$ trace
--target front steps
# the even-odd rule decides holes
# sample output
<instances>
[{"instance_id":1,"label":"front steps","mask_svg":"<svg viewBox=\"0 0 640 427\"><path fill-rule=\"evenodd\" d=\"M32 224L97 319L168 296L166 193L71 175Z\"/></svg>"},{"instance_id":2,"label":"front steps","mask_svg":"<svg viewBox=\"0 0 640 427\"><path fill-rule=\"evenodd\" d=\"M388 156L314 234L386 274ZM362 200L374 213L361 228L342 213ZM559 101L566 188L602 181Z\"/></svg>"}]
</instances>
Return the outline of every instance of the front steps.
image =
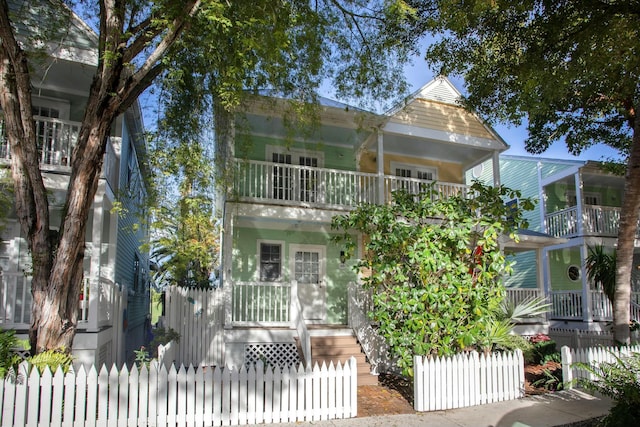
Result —
<instances>
[{"instance_id":1,"label":"front steps","mask_svg":"<svg viewBox=\"0 0 640 427\"><path fill-rule=\"evenodd\" d=\"M378 377L371 374L371 366L367 361L359 343L351 330L333 331L311 330L311 346L312 362L320 367L324 361L328 366L331 361L335 365L340 361L343 365L351 356L356 357L358 373L358 385L378 385Z\"/></svg>"}]
</instances>

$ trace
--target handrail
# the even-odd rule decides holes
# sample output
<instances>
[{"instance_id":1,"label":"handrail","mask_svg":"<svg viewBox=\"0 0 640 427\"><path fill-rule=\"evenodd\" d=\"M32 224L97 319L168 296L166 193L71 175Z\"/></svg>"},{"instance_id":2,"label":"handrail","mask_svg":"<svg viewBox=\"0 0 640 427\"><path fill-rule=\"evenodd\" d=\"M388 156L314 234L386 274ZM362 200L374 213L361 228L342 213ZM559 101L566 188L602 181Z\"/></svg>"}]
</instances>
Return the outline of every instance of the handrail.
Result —
<instances>
[{"instance_id":1,"label":"handrail","mask_svg":"<svg viewBox=\"0 0 640 427\"><path fill-rule=\"evenodd\" d=\"M354 331L371 366L371 371L375 374L383 370L393 369L393 365L389 356L389 349L388 345L384 339L372 326L364 307L370 305L370 295L363 298L365 292L356 284L351 281L348 285L348 317L349 325Z\"/></svg>"},{"instance_id":2,"label":"handrail","mask_svg":"<svg viewBox=\"0 0 640 427\"><path fill-rule=\"evenodd\" d=\"M304 320L302 305L301 304L298 297L298 288L297 281L293 280L291 284L291 318L293 326L297 331L306 369L310 369L312 366L311 341L309 332Z\"/></svg>"}]
</instances>

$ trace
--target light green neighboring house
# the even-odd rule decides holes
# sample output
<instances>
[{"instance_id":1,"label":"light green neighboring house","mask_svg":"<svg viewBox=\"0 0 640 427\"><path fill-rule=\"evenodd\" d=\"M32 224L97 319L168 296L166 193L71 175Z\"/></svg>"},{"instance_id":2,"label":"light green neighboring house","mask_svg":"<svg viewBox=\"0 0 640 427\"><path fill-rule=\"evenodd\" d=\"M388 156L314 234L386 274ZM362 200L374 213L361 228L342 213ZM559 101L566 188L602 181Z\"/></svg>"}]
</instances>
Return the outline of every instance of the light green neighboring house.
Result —
<instances>
[{"instance_id":1,"label":"light green neighboring house","mask_svg":"<svg viewBox=\"0 0 640 427\"><path fill-rule=\"evenodd\" d=\"M516 263L513 275L505 280L510 291L519 288L534 288L536 284L536 271L543 269L544 290L552 303L552 309L549 315L551 326L574 327L604 331L606 323L611 320L611 307L597 285L588 283L585 265L589 247L601 245L613 252L617 239L617 226L623 192L623 177L613 175L603 170L600 163L591 161L568 160L504 155L500 155L500 174L502 183L508 187L521 190L523 196L536 197L538 201L535 210L528 214L529 230L546 234L563 240L549 245L543 250L542 267L532 252L514 254ZM632 278L633 296L631 311L640 316L639 301L640 276L635 273ZM478 180L486 179L487 170L475 169ZM634 261L635 266L640 265L640 246ZM484 164L484 169L490 169L491 165ZM476 178L473 173L467 179Z\"/></svg>"}]
</instances>

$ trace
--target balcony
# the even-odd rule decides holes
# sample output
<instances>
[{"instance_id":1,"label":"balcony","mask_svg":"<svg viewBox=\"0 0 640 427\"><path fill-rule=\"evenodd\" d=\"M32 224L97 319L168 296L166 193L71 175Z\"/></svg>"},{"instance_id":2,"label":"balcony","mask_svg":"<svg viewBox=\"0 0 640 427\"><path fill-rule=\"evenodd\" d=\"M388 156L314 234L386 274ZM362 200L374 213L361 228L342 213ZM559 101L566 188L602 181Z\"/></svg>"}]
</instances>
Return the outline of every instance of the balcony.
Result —
<instances>
[{"instance_id":1,"label":"balcony","mask_svg":"<svg viewBox=\"0 0 640 427\"><path fill-rule=\"evenodd\" d=\"M45 117L34 117L36 128L36 137L40 159L40 164L49 169L70 170L72 153L78 138L81 123ZM114 138L110 138L107 144L103 169L103 177L105 177L113 192L117 191L118 186L117 155L114 146ZM11 161L11 149L5 133L4 120L0 115L0 160Z\"/></svg>"},{"instance_id":2,"label":"balcony","mask_svg":"<svg viewBox=\"0 0 640 427\"><path fill-rule=\"evenodd\" d=\"M568 208L545 215L545 220L547 233L553 236L567 238L579 236L594 235L606 237L617 237L620 219L620 208L615 207L592 205L584 205L581 224L578 220L580 216L577 206Z\"/></svg>"},{"instance_id":3,"label":"balcony","mask_svg":"<svg viewBox=\"0 0 640 427\"><path fill-rule=\"evenodd\" d=\"M291 165L260 161L245 161L236 159L234 163L235 178L232 194L240 201L259 203L313 207L331 209L352 209L362 203L378 204L390 202L392 191L401 189L417 194L434 181L392 176L383 176L381 188L379 174ZM466 194L467 186L455 183L435 182L435 187L438 194L444 197L460 194Z\"/></svg>"}]
</instances>

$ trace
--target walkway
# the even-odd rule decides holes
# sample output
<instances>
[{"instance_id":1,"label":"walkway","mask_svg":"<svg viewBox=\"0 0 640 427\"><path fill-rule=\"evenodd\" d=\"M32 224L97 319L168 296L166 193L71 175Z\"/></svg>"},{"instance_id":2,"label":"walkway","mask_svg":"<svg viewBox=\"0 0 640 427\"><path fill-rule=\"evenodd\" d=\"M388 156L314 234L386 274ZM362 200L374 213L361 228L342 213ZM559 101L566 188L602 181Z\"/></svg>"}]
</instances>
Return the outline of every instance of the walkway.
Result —
<instances>
[{"instance_id":1,"label":"walkway","mask_svg":"<svg viewBox=\"0 0 640 427\"><path fill-rule=\"evenodd\" d=\"M579 390L574 389L559 392L527 397L517 400L445 411L364 417L340 420L320 421L290 424L271 424L270 426L282 426L351 427L536 427L570 426L587 425L579 422L607 414L612 402L606 398L597 398Z\"/></svg>"}]
</instances>

